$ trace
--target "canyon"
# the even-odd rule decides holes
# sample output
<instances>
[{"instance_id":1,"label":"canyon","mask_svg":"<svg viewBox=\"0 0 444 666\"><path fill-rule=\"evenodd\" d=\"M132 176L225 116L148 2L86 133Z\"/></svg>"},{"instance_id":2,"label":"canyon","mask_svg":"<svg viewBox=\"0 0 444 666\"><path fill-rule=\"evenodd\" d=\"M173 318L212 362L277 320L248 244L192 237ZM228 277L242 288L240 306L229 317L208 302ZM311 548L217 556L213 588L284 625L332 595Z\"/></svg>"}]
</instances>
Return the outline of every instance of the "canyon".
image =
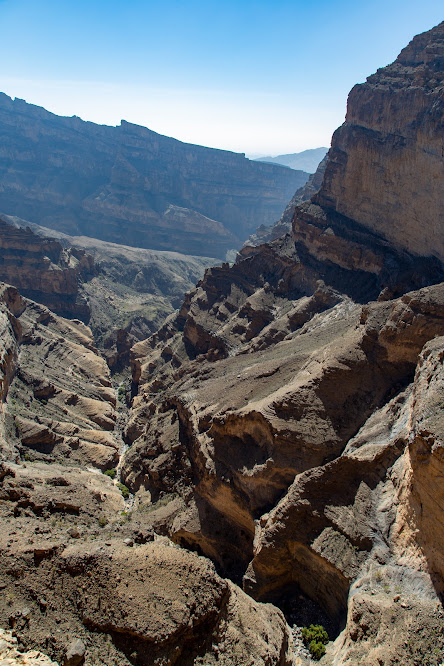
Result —
<instances>
[{"instance_id":1,"label":"canyon","mask_svg":"<svg viewBox=\"0 0 444 666\"><path fill-rule=\"evenodd\" d=\"M261 224L270 224L277 220L296 189L305 183L309 174L277 165L250 161L242 154L187 144L124 121L117 128L99 125L76 118L59 117L43 109L0 93L0 211L74 236L88 236L124 245L225 259L226 252L240 247L245 238Z\"/></svg>"},{"instance_id":2,"label":"canyon","mask_svg":"<svg viewBox=\"0 0 444 666\"><path fill-rule=\"evenodd\" d=\"M444 176L439 134L444 108L444 23L414 38L394 62L351 90L345 123L335 134L327 158L302 191L297 190L275 228L262 227L240 251L235 263L209 267L173 313L150 335L126 350L133 379L121 394L88 326L78 318L66 319L20 287L3 285L0 295L0 324L2 328L0 448L0 619L4 630L0 649L42 654L62 665L226 664L303 666L314 661L302 644L300 627L322 623L330 637L321 665L440 665L444 658L444 409L444 264L440 196ZM30 275L41 275L38 251L51 258L43 266L63 276L87 261L92 275L112 248L105 245L72 253L57 239L35 241L28 231L11 226L11 248L5 247L5 277L16 238L24 237L35 245L35 257L22 256ZM108 258L108 274L122 270ZM135 255L127 253L129 278Z\"/></svg>"}]
</instances>

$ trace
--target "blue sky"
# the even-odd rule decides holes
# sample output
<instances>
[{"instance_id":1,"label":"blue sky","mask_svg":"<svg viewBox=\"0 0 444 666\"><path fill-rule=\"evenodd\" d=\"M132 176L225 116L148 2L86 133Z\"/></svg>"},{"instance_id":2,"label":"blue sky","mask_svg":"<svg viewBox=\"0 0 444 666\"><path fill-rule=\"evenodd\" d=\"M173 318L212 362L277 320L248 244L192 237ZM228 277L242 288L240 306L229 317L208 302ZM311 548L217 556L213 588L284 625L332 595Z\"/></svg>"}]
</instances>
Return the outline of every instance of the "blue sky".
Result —
<instances>
[{"instance_id":1,"label":"blue sky","mask_svg":"<svg viewBox=\"0 0 444 666\"><path fill-rule=\"evenodd\" d=\"M217 2L210 0L88 0L0 0L1 49L0 90L63 115L74 115L103 124L117 125L122 118L184 141L253 154L276 155L329 144L332 132L344 119L347 95L351 87L393 60L414 35L428 29L444 19L443 0L376 0L369 2L344 0L311 2L298 0L228 0Z\"/></svg>"}]
</instances>

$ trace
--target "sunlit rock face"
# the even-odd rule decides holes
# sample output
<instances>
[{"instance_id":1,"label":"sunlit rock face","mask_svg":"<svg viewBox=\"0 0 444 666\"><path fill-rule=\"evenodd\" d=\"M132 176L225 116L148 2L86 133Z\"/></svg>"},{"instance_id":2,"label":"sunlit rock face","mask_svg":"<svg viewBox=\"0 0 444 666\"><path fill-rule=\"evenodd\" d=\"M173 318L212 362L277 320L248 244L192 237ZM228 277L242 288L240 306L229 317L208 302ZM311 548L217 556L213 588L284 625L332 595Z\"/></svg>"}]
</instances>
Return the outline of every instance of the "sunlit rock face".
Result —
<instances>
[{"instance_id":1,"label":"sunlit rock face","mask_svg":"<svg viewBox=\"0 0 444 666\"><path fill-rule=\"evenodd\" d=\"M322 207L335 211L360 223L367 229L381 235L396 246L417 255L430 255L444 260L444 214L442 204L442 194L444 167L443 158L444 74L444 22L429 31L415 37L392 64L379 70L364 83L355 86L349 94L346 121L334 134L323 185L315 200Z\"/></svg>"},{"instance_id":2,"label":"sunlit rock face","mask_svg":"<svg viewBox=\"0 0 444 666\"><path fill-rule=\"evenodd\" d=\"M132 349L133 378L137 391L124 437L131 445L123 460L122 478L142 498L149 495L155 503L147 521L178 543L210 557L225 574L240 581L253 597L289 608L300 624L312 619L328 624L337 639L325 658L330 664L420 663L426 653L432 664L439 664L433 641L442 620L443 565L440 544L442 540L442 371L444 308L442 255L414 243L400 242L362 219L351 175L334 206L326 193L331 191L336 160L334 147L319 195L295 208L291 232L267 244L243 248L235 265L209 269L195 289L187 295L181 309L155 335ZM391 194L375 183L371 195L376 211L383 201L396 196L408 238L411 202L396 181ZM377 156L369 160L368 169L379 159L391 170L395 149L381 140ZM393 115L387 89L383 121L388 127L398 122L397 87L393 92ZM437 225L436 197L424 205L424 226ZM439 27L413 41L425 52L441 32ZM424 181L437 180L434 154L424 166ZM424 119L423 137L429 132L431 153L435 144L435 117L431 111L429 131ZM365 178L365 167L354 164L354 179ZM409 641L409 627L422 637L420 641ZM410 137L410 121L406 116L403 132ZM426 95L427 84L422 80L420 94ZM351 131L347 124L339 132Z\"/></svg>"}]
</instances>

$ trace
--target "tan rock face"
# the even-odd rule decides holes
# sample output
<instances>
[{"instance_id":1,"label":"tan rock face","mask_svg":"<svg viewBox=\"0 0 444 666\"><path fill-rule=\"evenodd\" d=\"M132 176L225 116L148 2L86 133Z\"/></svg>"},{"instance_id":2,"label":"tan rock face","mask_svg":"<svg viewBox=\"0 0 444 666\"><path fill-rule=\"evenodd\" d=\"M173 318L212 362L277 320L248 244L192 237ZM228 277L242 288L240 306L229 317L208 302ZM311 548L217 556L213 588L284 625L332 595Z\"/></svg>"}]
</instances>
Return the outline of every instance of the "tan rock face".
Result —
<instances>
[{"instance_id":1,"label":"tan rock face","mask_svg":"<svg viewBox=\"0 0 444 666\"><path fill-rule=\"evenodd\" d=\"M4 323L2 372L3 402L4 445L10 450L13 445L27 447L21 452L48 461L67 458L80 464L90 464L103 469L117 465L121 440L115 431L116 419L116 396L111 384L108 367L93 346L91 331L81 322L62 319L43 306L21 297L15 288L3 285L1 295L1 316Z\"/></svg>"},{"instance_id":2,"label":"tan rock face","mask_svg":"<svg viewBox=\"0 0 444 666\"><path fill-rule=\"evenodd\" d=\"M25 652L19 651L17 638L13 635L11 631L5 631L0 628L0 658L5 665L12 666L58 666L57 662L52 661L49 657L36 650L32 650Z\"/></svg>"},{"instance_id":3,"label":"tan rock face","mask_svg":"<svg viewBox=\"0 0 444 666\"><path fill-rule=\"evenodd\" d=\"M349 95L346 122L334 133L323 185L315 201L326 209L333 210L360 223L366 228L380 235L398 247L417 255L436 257L444 262L444 217L441 201L444 176L442 145L442 129L444 98L442 58L444 53L444 22L429 31L415 37L392 64L379 70L367 79L366 83L355 86Z\"/></svg>"},{"instance_id":4,"label":"tan rock face","mask_svg":"<svg viewBox=\"0 0 444 666\"><path fill-rule=\"evenodd\" d=\"M154 503L147 521L180 544L208 555L236 580L244 574L245 589L255 597L284 604L301 596L315 605L311 616L292 606L292 616L304 624L310 617L329 625L332 634L345 624L353 634L354 612L349 607L350 586L357 585L372 597L373 567L381 567L383 580L376 587L385 597L375 601L380 624L366 647L375 651L385 631L388 610L398 587L408 599L413 585L424 589L421 617L427 617L426 607L436 608L439 574L425 574L428 565L440 570L437 540L428 554L408 526L413 499L404 479L410 462L411 418L416 382L411 386L423 346L443 331L444 284L427 287L394 300L360 305L317 280L316 270L298 262L294 244L288 238L251 252L233 268L212 269L186 300L176 320L170 320L154 337L133 349L134 378L140 383L126 435L132 444L124 459L122 473L127 485L141 493L148 491ZM351 280L366 252L355 241L356 257L341 249ZM419 609L399 613L399 650L403 644L408 626ZM364 653L343 645L341 655L352 662ZM438 448L429 442L431 470L439 463ZM377 270L381 255L376 249L366 271ZM441 493L439 472L434 470L437 497ZM400 553L409 538L409 556ZM412 654L404 649L407 664ZM387 583L391 576L401 583Z\"/></svg>"}]
</instances>

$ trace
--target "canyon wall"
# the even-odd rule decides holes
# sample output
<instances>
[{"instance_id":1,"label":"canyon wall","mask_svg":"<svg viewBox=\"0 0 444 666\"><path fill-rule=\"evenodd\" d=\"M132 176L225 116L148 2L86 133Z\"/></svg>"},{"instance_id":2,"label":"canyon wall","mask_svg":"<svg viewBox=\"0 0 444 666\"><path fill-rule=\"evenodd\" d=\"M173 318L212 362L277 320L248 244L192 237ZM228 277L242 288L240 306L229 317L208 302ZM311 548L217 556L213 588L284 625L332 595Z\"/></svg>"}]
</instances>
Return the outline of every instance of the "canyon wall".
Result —
<instances>
[{"instance_id":1,"label":"canyon wall","mask_svg":"<svg viewBox=\"0 0 444 666\"><path fill-rule=\"evenodd\" d=\"M295 190L306 182L308 174L281 166L250 161L242 154L187 144L124 121L117 127L99 126L76 117L60 117L18 99L14 100L0 93L0 211L75 235L85 235L126 245L163 250L173 250L190 254L225 258L226 251L240 246L246 237L261 223L269 224L278 219Z\"/></svg>"},{"instance_id":2,"label":"canyon wall","mask_svg":"<svg viewBox=\"0 0 444 666\"><path fill-rule=\"evenodd\" d=\"M363 83L355 86L349 94L346 121L334 134L323 185L314 201L324 208L337 212L362 224L365 228L382 236L398 247L423 256L431 255L444 262L444 215L442 203L444 145L443 141L444 119L444 22L426 33L416 36L391 65L380 69Z\"/></svg>"},{"instance_id":3,"label":"canyon wall","mask_svg":"<svg viewBox=\"0 0 444 666\"><path fill-rule=\"evenodd\" d=\"M24 229L0 218L0 280L13 285L20 289L23 295L34 299L45 305L59 315L78 318L88 322L90 315L89 303L79 289L80 282L92 277L96 273L93 258L82 249L64 248L57 240L39 237L29 229Z\"/></svg>"}]
</instances>

